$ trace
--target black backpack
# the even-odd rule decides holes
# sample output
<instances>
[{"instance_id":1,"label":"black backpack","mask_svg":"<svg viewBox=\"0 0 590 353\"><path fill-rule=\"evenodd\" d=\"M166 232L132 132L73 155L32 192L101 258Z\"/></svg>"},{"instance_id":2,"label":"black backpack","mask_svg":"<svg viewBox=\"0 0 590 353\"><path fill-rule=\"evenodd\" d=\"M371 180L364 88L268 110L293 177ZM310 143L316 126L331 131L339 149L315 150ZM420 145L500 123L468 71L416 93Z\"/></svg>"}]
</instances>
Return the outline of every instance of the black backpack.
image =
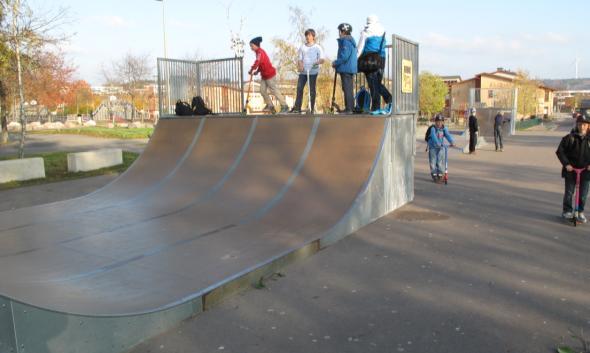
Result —
<instances>
[{"instance_id":1,"label":"black backpack","mask_svg":"<svg viewBox=\"0 0 590 353\"><path fill-rule=\"evenodd\" d=\"M183 101L179 100L177 100L175 108L175 112L177 116L189 116L193 115L193 111L189 105L189 104Z\"/></svg>"},{"instance_id":2,"label":"black backpack","mask_svg":"<svg viewBox=\"0 0 590 353\"><path fill-rule=\"evenodd\" d=\"M430 125L427 130L425 136L425 141L428 142L430 138L431 134L431 131L434 127L434 125Z\"/></svg>"},{"instance_id":3,"label":"black backpack","mask_svg":"<svg viewBox=\"0 0 590 353\"><path fill-rule=\"evenodd\" d=\"M200 96L194 96L191 103L192 112L196 115L207 115L212 114L212 110L206 107L205 103L202 97Z\"/></svg>"}]
</instances>

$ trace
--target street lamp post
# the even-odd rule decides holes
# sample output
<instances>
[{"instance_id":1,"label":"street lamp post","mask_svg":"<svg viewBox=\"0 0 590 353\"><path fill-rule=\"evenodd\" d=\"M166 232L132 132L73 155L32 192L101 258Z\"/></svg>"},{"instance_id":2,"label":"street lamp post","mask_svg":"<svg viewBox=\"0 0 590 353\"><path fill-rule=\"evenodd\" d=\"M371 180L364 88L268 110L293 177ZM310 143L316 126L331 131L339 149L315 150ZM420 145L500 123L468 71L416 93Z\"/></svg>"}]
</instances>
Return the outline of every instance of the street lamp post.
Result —
<instances>
[{"instance_id":1,"label":"street lamp post","mask_svg":"<svg viewBox=\"0 0 590 353\"><path fill-rule=\"evenodd\" d=\"M164 54L164 58L167 59L167 46L166 29L166 25L165 6L165 0L157 0L155 1L162 2L162 14L163 34Z\"/></svg>"}]
</instances>

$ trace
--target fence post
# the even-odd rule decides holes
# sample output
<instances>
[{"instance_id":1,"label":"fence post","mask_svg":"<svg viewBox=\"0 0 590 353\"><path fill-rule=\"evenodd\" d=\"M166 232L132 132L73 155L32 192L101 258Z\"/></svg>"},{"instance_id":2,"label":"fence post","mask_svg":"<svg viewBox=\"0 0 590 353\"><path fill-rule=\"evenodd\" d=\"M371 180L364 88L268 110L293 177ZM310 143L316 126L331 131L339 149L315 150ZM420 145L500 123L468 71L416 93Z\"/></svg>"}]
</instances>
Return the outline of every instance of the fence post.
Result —
<instances>
[{"instance_id":1,"label":"fence post","mask_svg":"<svg viewBox=\"0 0 590 353\"><path fill-rule=\"evenodd\" d=\"M516 124L518 109L518 105L517 107L518 101L518 89L519 88L515 87L513 93L513 107L512 112L511 131L511 135L515 135L516 133Z\"/></svg>"},{"instance_id":2,"label":"fence post","mask_svg":"<svg viewBox=\"0 0 590 353\"><path fill-rule=\"evenodd\" d=\"M240 83L241 99L240 103L241 111L244 111L245 107L245 100L244 91L245 87L244 78L244 68L243 57L240 57L240 66L239 64L240 70Z\"/></svg>"},{"instance_id":3,"label":"fence post","mask_svg":"<svg viewBox=\"0 0 590 353\"><path fill-rule=\"evenodd\" d=\"M162 88L161 67L160 69L161 62L161 58L157 58L157 67L158 87L158 96L159 114L159 118L162 117L163 113L163 95Z\"/></svg>"}]
</instances>

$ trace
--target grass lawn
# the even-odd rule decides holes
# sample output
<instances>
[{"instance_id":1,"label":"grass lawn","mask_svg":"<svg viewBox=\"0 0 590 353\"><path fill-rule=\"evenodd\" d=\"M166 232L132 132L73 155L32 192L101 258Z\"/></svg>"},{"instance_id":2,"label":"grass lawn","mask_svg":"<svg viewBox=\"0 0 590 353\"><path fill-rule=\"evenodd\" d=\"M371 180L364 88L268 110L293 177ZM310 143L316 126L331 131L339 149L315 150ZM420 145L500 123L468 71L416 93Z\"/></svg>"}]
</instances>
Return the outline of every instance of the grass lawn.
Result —
<instances>
[{"instance_id":1,"label":"grass lawn","mask_svg":"<svg viewBox=\"0 0 590 353\"><path fill-rule=\"evenodd\" d=\"M44 160L46 178L23 181L14 181L0 184L0 190L4 190L14 188L69 180L96 176L110 174L118 174L124 172L137 158L140 154L136 153L123 151L123 164L121 165L92 171L72 173L67 171L67 152L59 152L45 153L27 156L28 157L42 157ZM14 159L14 157L0 158L0 160Z\"/></svg>"},{"instance_id":2,"label":"grass lawn","mask_svg":"<svg viewBox=\"0 0 590 353\"><path fill-rule=\"evenodd\" d=\"M28 132L28 134L69 134L82 135L105 138L128 139L137 139L148 138L152 135L154 128L118 128L116 127L111 129L104 127L82 127L80 128L53 130L37 130Z\"/></svg>"}]
</instances>

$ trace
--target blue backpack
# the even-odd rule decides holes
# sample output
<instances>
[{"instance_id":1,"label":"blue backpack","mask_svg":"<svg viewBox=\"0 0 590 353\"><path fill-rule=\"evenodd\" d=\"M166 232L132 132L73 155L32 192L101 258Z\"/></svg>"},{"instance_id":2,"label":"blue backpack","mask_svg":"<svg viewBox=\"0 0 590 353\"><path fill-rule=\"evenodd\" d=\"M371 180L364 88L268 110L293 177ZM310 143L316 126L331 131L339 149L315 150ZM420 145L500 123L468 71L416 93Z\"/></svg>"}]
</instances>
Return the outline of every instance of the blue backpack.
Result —
<instances>
[{"instance_id":1,"label":"blue backpack","mask_svg":"<svg viewBox=\"0 0 590 353\"><path fill-rule=\"evenodd\" d=\"M357 93L355 97L355 107L354 109L356 113L366 113L370 112L371 100L371 96L368 90L363 86L362 85L360 89Z\"/></svg>"}]
</instances>

